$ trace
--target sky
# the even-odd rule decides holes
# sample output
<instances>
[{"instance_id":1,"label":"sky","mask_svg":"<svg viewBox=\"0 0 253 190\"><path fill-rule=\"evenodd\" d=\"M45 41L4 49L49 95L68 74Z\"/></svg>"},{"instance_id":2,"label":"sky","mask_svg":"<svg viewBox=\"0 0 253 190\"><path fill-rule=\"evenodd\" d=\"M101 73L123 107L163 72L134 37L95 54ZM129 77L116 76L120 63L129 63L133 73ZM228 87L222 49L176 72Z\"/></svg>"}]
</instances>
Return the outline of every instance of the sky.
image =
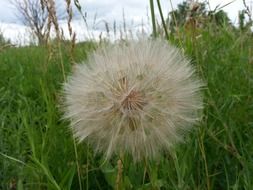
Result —
<instances>
[{"instance_id":1,"label":"sky","mask_svg":"<svg viewBox=\"0 0 253 190\"><path fill-rule=\"evenodd\" d=\"M148 33L151 29L150 25L151 23L150 19L149 0L79 0L82 7L83 12L85 12L87 17L88 31L86 25L83 20L80 19L80 15L76 9L74 9L75 16L72 26L77 35L77 39L80 41L91 37L96 38L102 33L105 37L105 23L108 23L110 30L113 31L113 23L115 22L117 27L117 31L124 30L123 21L124 19L127 24L127 30L135 31L137 33L143 31L143 29ZM13 43L20 44L26 44L33 38L29 33L28 29L25 27L17 16L17 11L10 2L12 0L0 0L0 32L3 33L4 37L11 39ZM221 7L231 2L233 2L222 9L227 12L233 24L237 24L238 11L244 8L242 0L209 0L211 11L217 6ZM160 0L164 15L166 15L172 10L170 0ZM57 8L58 12L64 12L65 6L65 0L56 0ZM67 35L67 29L66 20L62 19L60 23L63 30ZM183 2L183 0L171 0L173 8L176 8L178 3ZM252 0L245 0L248 4L252 3ZM116 33L116 38L120 36L120 32ZM159 15L157 8L156 9L156 15Z\"/></svg>"}]
</instances>

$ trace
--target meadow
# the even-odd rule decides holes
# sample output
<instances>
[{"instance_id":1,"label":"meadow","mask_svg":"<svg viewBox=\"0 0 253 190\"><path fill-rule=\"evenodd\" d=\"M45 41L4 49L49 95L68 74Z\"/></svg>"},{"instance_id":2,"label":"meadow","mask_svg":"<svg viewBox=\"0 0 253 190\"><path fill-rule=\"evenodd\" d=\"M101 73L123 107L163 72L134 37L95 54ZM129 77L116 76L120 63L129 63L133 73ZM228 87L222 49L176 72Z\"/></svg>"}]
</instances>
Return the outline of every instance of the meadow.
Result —
<instances>
[{"instance_id":1,"label":"meadow","mask_svg":"<svg viewBox=\"0 0 253 190\"><path fill-rule=\"evenodd\" d=\"M169 42L177 46L191 59L197 70L198 75L202 78L206 85L203 90L204 96L204 108L202 120L190 133L185 136L185 142L175 146L171 152L160 159L148 164L142 163L133 163L129 157L124 157L122 180L119 189L155 189L178 190L196 189L249 190L253 189L253 95L253 33L247 30L243 31L226 25L215 26L211 25L193 31L188 28L182 27L177 34L167 36ZM34 189L38 190L49 189L114 189L118 172L117 163L117 158L113 158L105 163L102 156L95 154L87 142L79 144L75 142L69 129L69 122L61 119L63 113L59 108L62 84L70 73L74 64L84 62L89 52L93 51L99 43L95 42L78 43L70 56L69 43L61 43L60 47L56 46L50 49L46 46L11 47L0 52L0 189L13 190Z\"/></svg>"}]
</instances>

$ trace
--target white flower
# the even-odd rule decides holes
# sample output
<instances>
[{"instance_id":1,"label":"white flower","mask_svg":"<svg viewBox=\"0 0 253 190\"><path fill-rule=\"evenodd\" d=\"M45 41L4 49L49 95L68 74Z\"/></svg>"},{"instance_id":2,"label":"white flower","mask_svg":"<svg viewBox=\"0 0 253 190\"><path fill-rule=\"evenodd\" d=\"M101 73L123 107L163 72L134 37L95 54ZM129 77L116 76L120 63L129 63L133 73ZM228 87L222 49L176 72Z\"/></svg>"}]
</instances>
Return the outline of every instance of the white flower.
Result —
<instances>
[{"instance_id":1,"label":"white flower","mask_svg":"<svg viewBox=\"0 0 253 190\"><path fill-rule=\"evenodd\" d=\"M113 154L126 153L132 155L133 159L137 161L144 158L151 159L159 155L165 151L169 151L171 146L178 141L182 140L183 133L190 130L192 125L199 120L199 112L202 107L202 100L200 90L202 83L196 76L189 60L182 56L179 50L160 40L141 40L137 42L133 41L122 44L110 45L100 48L90 55L86 63L77 65L72 75L64 86L64 96L65 118L70 119L73 132L75 137L82 141L86 138L93 145L96 151L104 153L107 159Z\"/></svg>"}]
</instances>

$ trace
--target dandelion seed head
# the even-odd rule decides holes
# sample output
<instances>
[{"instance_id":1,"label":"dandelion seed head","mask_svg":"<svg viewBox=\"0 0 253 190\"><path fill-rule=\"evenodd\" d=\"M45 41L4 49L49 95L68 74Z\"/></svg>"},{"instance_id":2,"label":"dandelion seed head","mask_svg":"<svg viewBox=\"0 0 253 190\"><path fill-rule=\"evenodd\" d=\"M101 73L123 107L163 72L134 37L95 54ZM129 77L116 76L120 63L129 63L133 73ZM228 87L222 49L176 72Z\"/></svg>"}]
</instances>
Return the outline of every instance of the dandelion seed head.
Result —
<instances>
[{"instance_id":1,"label":"dandelion seed head","mask_svg":"<svg viewBox=\"0 0 253 190\"><path fill-rule=\"evenodd\" d=\"M130 154L135 161L143 159L152 159L170 150L171 146L182 140L184 132L189 131L192 127L200 118L200 111L202 107L201 89L202 83L196 75L193 67L188 59L184 57L178 49L160 40L142 40L138 41L133 41L122 44L109 45L101 47L89 56L85 64L78 64L72 74L64 85L64 105L65 113L64 117L70 120L74 136L80 141L87 139L94 147L97 152L101 152L105 154L106 158L110 158L113 154L126 153Z\"/></svg>"}]
</instances>

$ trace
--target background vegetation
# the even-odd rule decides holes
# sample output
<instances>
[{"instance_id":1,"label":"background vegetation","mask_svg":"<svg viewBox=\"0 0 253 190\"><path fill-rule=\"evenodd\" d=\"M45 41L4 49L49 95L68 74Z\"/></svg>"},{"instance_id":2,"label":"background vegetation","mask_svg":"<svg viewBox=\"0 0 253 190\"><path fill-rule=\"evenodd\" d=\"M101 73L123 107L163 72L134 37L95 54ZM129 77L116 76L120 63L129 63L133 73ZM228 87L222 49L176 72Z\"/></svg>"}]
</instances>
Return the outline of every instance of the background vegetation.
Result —
<instances>
[{"instance_id":1,"label":"background vegetation","mask_svg":"<svg viewBox=\"0 0 253 190\"><path fill-rule=\"evenodd\" d=\"M185 139L185 143L177 145L170 154L152 163L143 163L133 164L130 158L123 158L123 172L118 189L174 189L178 190L195 189L218 189L249 190L253 189L253 137L253 52L252 47L253 35L250 29L251 21L245 22L246 12L241 12L240 23L239 27L233 26L224 12L220 11L208 12L203 4L195 11L187 4L183 4L171 12L171 16L159 25L154 17L153 36L162 36L170 42L181 48L184 53L192 59L192 63L196 66L198 74L202 77L206 84L204 91L204 100L205 104L204 115L201 122ZM59 109L61 85L71 71L74 62L81 62L100 43L94 42L86 42L76 44L58 39L49 41L46 45L19 47L5 46L11 42L7 42L0 34L0 178L0 189L14 190L33 189L114 189L118 173L117 158L106 162L98 155L94 155L92 150L87 143L76 144L68 127L69 122L61 120L62 113Z\"/></svg>"}]
</instances>

